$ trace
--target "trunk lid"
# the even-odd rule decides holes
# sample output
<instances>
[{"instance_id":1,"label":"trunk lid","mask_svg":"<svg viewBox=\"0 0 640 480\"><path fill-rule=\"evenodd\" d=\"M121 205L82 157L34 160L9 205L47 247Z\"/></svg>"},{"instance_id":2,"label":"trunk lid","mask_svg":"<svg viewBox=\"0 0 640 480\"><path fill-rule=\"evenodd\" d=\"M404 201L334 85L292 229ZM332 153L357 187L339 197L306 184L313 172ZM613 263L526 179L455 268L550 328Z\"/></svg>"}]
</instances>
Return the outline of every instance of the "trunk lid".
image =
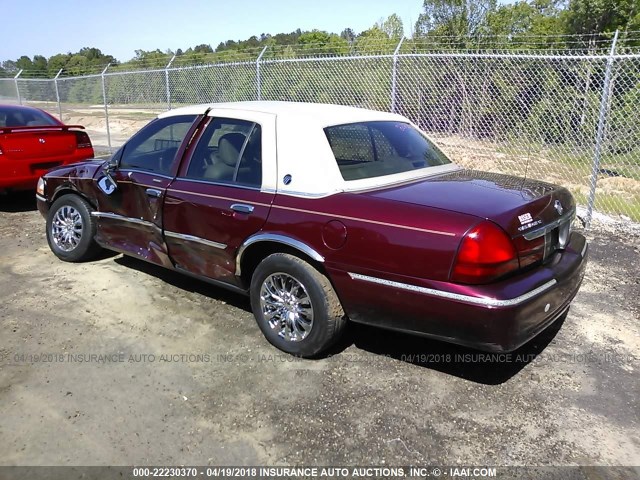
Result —
<instances>
[{"instance_id":1,"label":"trunk lid","mask_svg":"<svg viewBox=\"0 0 640 480\"><path fill-rule=\"evenodd\" d=\"M575 203L570 193L565 188L540 181L493 173L469 170L459 170L420 181L369 192L366 195L407 203L416 204L469 214L495 222L513 237L521 235L532 229L537 229L555 221L575 208ZM560 203L562 214L556 207L556 199Z\"/></svg>"},{"instance_id":2,"label":"trunk lid","mask_svg":"<svg viewBox=\"0 0 640 480\"><path fill-rule=\"evenodd\" d=\"M55 130L53 129L31 129L22 131L12 131L0 133L0 148L5 159L27 159L32 160L56 157L73 154L76 149L76 136L74 132L66 129Z\"/></svg>"},{"instance_id":3,"label":"trunk lid","mask_svg":"<svg viewBox=\"0 0 640 480\"><path fill-rule=\"evenodd\" d=\"M565 246L568 239L570 224L575 211L575 202L569 191L563 187L536 180L486 172L467 170L459 170L416 182L365 193L372 196L400 202L423 205L440 209L474 215L479 218L490 220L500 226L512 239L519 254L521 267L549 257L556 250Z\"/></svg>"}]
</instances>

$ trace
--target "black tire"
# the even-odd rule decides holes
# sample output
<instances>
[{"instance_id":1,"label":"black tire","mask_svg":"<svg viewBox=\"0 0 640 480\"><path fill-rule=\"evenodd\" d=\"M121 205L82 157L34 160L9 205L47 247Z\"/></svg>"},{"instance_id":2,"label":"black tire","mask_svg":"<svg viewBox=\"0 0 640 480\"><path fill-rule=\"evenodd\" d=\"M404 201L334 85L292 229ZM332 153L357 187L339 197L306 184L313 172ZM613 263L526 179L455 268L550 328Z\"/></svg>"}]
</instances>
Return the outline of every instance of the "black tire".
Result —
<instances>
[{"instance_id":1,"label":"black tire","mask_svg":"<svg viewBox=\"0 0 640 480\"><path fill-rule=\"evenodd\" d=\"M252 276L250 290L251 306L258 325L269 342L282 351L301 357L314 357L326 350L338 340L346 324L345 314L338 298L328 278L304 260L289 254L277 253L268 256L258 265ZM284 337L277 327L272 328L263 311L261 296L261 291L266 280L284 274L284 278L291 277L303 286L302 296L306 292L309 299L313 314L311 326L306 336L294 341ZM287 322L278 322L282 325Z\"/></svg>"},{"instance_id":2,"label":"black tire","mask_svg":"<svg viewBox=\"0 0 640 480\"><path fill-rule=\"evenodd\" d=\"M95 219L91 215L92 208L90 204L80 196L73 194L67 194L57 199L50 208L47 216L46 229L47 240L51 250L59 259L69 262L81 262L93 259L100 252L101 247L95 242L94 237L96 233L96 224ZM77 218L74 212L78 213L81 224L80 232L75 244L61 242L57 240L53 232L54 224L54 220L59 211L63 213L66 206L68 212L72 212L73 218Z\"/></svg>"}]
</instances>

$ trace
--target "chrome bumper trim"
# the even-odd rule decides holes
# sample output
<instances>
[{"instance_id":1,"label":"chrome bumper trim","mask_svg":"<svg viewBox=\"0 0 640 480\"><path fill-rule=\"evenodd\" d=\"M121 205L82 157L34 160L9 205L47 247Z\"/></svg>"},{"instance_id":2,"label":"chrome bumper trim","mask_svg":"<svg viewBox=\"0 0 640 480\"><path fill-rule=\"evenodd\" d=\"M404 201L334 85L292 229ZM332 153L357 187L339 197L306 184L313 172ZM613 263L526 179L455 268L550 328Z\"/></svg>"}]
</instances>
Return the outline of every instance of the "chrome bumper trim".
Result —
<instances>
[{"instance_id":1,"label":"chrome bumper trim","mask_svg":"<svg viewBox=\"0 0 640 480\"><path fill-rule=\"evenodd\" d=\"M227 245L222 243L217 242L194 236L165 230L165 236L180 240L190 241L213 247L219 249L226 249Z\"/></svg>"},{"instance_id":2,"label":"chrome bumper trim","mask_svg":"<svg viewBox=\"0 0 640 480\"><path fill-rule=\"evenodd\" d=\"M45 203L47 202L46 198L36 193L35 196L35 198L39 201L45 202Z\"/></svg>"},{"instance_id":3,"label":"chrome bumper trim","mask_svg":"<svg viewBox=\"0 0 640 480\"><path fill-rule=\"evenodd\" d=\"M582 250L580 255L581 255L582 258L584 258L588 245L588 244L585 240L585 243Z\"/></svg>"},{"instance_id":4,"label":"chrome bumper trim","mask_svg":"<svg viewBox=\"0 0 640 480\"><path fill-rule=\"evenodd\" d=\"M151 222L141 219L130 217L128 217L112 213L106 212L95 212L91 212L92 216L100 218L107 218L146 226L155 226L154 222Z\"/></svg>"},{"instance_id":5,"label":"chrome bumper trim","mask_svg":"<svg viewBox=\"0 0 640 480\"><path fill-rule=\"evenodd\" d=\"M553 279L538 287L524 294L514 298L504 299L474 297L466 295L443 291L379 278L348 272L348 275L353 279L387 286L433 296L459 301L466 303L490 307L506 307L520 304L540 294L555 285L557 281Z\"/></svg>"}]
</instances>

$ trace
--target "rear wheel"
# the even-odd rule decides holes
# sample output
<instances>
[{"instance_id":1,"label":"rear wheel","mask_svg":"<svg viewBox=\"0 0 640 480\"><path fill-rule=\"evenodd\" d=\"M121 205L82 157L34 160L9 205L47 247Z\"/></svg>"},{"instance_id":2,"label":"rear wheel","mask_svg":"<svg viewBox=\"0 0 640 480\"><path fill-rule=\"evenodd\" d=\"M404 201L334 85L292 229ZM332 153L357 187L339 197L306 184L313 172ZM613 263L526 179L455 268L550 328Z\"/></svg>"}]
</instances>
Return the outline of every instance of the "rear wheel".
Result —
<instances>
[{"instance_id":1,"label":"rear wheel","mask_svg":"<svg viewBox=\"0 0 640 480\"><path fill-rule=\"evenodd\" d=\"M250 291L252 309L258 325L269 342L281 350L294 355L304 357L312 357L326 350L339 338L346 323L345 315L338 298L328 278L304 260L289 254L277 253L266 257L257 267L252 277Z\"/></svg>"},{"instance_id":2,"label":"rear wheel","mask_svg":"<svg viewBox=\"0 0 640 480\"><path fill-rule=\"evenodd\" d=\"M94 239L96 228L95 220L91 215L92 208L89 203L78 195L70 194L61 197L54 202L50 209L47 217L46 230L48 243L53 253L63 261L74 262L86 261L94 258L101 249Z\"/></svg>"}]
</instances>

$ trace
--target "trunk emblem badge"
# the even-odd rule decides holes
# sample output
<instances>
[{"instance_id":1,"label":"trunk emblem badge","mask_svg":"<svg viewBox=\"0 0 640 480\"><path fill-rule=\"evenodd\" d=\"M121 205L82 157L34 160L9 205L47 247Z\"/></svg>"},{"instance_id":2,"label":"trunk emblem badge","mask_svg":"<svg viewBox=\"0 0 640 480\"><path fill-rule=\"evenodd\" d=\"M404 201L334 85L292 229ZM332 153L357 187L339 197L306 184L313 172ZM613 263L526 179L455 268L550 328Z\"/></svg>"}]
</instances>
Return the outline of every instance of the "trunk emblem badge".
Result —
<instances>
[{"instance_id":1,"label":"trunk emblem badge","mask_svg":"<svg viewBox=\"0 0 640 480\"><path fill-rule=\"evenodd\" d=\"M39 143L44 144L46 142L44 138L39 138Z\"/></svg>"},{"instance_id":2,"label":"trunk emblem badge","mask_svg":"<svg viewBox=\"0 0 640 480\"><path fill-rule=\"evenodd\" d=\"M564 210L564 209L560 201L558 200L557 199L554 203L554 207L558 214L561 216Z\"/></svg>"}]
</instances>

